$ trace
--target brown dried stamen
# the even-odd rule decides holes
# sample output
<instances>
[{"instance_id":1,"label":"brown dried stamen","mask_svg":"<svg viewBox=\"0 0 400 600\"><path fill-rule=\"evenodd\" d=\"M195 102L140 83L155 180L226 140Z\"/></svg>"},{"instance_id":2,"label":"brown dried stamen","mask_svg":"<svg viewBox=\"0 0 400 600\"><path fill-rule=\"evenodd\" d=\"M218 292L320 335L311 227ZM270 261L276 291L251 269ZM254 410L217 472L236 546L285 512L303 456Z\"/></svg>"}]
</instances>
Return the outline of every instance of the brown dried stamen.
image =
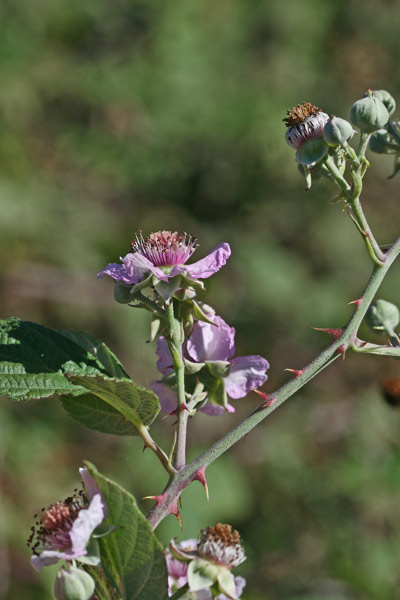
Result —
<instances>
[{"instance_id":1,"label":"brown dried stamen","mask_svg":"<svg viewBox=\"0 0 400 600\"><path fill-rule=\"evenodd\" d=\"M66 520L70 517L70 508L66 503L62 502L57 502L49 507L44 513L41 520L42 525L48 530L52 530L58 527L61 527Z\"/></svg>"},{"instance_id":2,"label":"brown dried stamen","mask_svg":"<svg viewBox=\"0 0 400 600\"><path fill-rule=\"evenodd\" d=\"M320 109L308 102L304 102L294 107L292 111L288 110L287 113L288 117L283 119L287 127L293 127L305 121L308 117L317 115L320 111Z\"/></svg>"},{"instance_id":3,"label":"brown dried stamen","mask_svg":"<svg viewBox=\"0 0 400 600\"><path fill-rule=\"evenodd\" d=\"M241 541L239 533L237 530L232 530L232 525L218 523L215 526L202 530L202 538L205 539L213 538L215 540L219 540L225 545L232 545L241 544Z\"/></svg>"}]
</instances>

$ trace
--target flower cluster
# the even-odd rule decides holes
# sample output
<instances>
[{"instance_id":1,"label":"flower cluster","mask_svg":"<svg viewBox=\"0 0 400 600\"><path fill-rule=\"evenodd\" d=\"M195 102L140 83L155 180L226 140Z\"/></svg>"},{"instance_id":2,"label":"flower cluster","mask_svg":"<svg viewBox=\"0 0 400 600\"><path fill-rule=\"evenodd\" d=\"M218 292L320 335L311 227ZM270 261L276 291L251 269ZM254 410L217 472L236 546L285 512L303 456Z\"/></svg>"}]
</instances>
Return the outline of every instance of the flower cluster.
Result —
<instances>
[{"instance_id":1,"label":"flower cluster","mask_svg":"<svg viewBox=\"0 0 400 600\"><path fill-rule=\"evenodd\" d=\"M246 584L243 577L234 577L230 571L246 559L238 531L233 531L230 525L219 523L213 527L209 527L201 531L201 536L199 541L192 539L184 541L177 545L171 540L170 549L166 554L166 559L168 572L169 594L171 595L177 590L187 584L192 597L196 600L212 600L215 596L218 600L239 599Z\"/></svg>"},{"instance_id":2,"label":"flower cluster","mask_svg":"<svg viewBox=\"0 0 400 600\"><path fill-rule=\"evenodd\" d=\"M254 355L234 357L235 351L235 329L231 327L219 316L209 313L208 318L212 322L196 321L185 345L185 352L187 369L193 372L192 393L199 382L204 391L196 408L209 415L222 415L224 411L235 412L234 408L228 401L228 397L232 399L239 399L244 397L251 391L264 384L267 379L266 371L269 367L268 360L258 355ZM157 353L158 357L157 368L164 375L164 379L160 381L153 381L151 387L158 395L163 411L169 414L175 412L177 405L177 399L174 387L175 382L172 373L171 357L165 337L159 337L157 345ZM187 378L189 384L191 383L189 374Z\"/></svg>"}]
</instances>

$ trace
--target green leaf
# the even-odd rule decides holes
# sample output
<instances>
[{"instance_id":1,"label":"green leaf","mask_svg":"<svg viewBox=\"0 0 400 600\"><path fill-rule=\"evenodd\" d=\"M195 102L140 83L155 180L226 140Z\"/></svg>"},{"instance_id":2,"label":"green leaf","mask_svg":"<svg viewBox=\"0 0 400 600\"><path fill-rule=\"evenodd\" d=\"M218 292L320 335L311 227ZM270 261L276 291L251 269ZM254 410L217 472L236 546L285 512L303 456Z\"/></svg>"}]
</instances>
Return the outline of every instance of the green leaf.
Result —
<instances>
[{"instance_id":1,"label":"green leaf","mask_svg":"<svg viewBox=\"0 0 400 600\"><path fill-rule=\"evenodd\" d=\"M122 366L116 357L104 344L84 333L78 332L53 330L32 322L21 321L16 318L0 321L0 394L14 399L23 400L43 398L67 394L75 395L84 393L83 388L79 389L63 376L67 373L95 375L94 374L123 377L127 376Z\"/></svg>"},{"instance_id":2,"label":"green leaf","mask_svg":"<svg viewBox=\"0 0 400 600\"><path fill-rule=\"evenodd\" d=\"M115 586L124 600L165 600L168 596L168 585L166 564L161 545L153 533L150 525L144 515L138 509L135 498L120 486L99 473L91 463L86 462L87 467L103 494L109 510L109 514L105 523L119 528L106 537L99 539L102 566L110 587ZM108 600L107 596L98 596L103 600Z\"/></svg>"},{"instance_id":3,"label":"green leaf","mask_svg":"<svg viewBox=\"0 0 400 600\"><path fill-rule=\"evenodd\" d=\"M149 426L155 419L160 409L159 400L154 392L136 385L129 379L113 379L99 375L90 376L72 375L68 375L68 379L72 382L86 389L113 408L115 411L111 418L116 418L118 413L138 428L142 426ZM89 416L85 417L86 422L89 422ZM74 414L80 415L79 410ZM126 423L121 423L125 427Z\"/></svg>"},{"instance_id":4,"label":"green leaf","mask_svg":"<svg viewBox=\"0 0 400 600\"><path fill-rule=\"evenodd\" d=\"M137 428L129 421L117 410L93 394L83 394L79 396L62 396L60 399L63 407L72 418L89 428L104 433L119 435L137 435Z\"/></svg>"}]
</instances>

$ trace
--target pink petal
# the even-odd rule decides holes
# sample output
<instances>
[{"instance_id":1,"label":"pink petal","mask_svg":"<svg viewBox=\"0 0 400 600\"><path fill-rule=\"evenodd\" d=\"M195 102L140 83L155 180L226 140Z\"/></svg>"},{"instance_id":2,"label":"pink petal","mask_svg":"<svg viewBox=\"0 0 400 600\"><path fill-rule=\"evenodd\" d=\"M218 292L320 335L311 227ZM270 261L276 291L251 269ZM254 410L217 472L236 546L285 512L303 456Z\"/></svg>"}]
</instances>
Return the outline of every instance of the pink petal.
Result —
<instances>
[{"instance_id":1,"label":"pink petal","mask_svg":"<svg viewBox=\"0 0 400 600\"><path fill-rule=\"evenodd\" d=\"M80 511L72 526L70 533L70 537L72 544L72 552L77 556L86 554L86 547L93 532L103 521L105 517L103 505L104 498L103 500L100 494L96 494L91 501L89 507Z\"/></svg>"},{"instance_id":2,"label":"pink petal","mask_svg":"<svg viewBox=\"0 0 400 600\"><path fill-rule=\"evenodd\" d=\"M187 344L187 352L192 359L197 362L203 362L217 360L225 361L232 357L235 351L234 341L235 329L231 327L219 316L213 317L214 325L200 321L196 322Z\"/></svg>"},{"instance_id":3,"label":"pink petal","mask_svg":"<svg viewBox=\"0 0 400 600\"><path fill-rule=\"evenodd\" d=\"M170 388L165 384L157 381L152 381L149 387L155 392L158 397L160 401L161 408L166 414L170 414L177 409L177 395L175 391Z\"/></svg>"},{"instance_id":4,"label":"pink petal","mask_svg":"<svg viewBox=\"0 0 400 600\"><path fill-rule=\"evenodd\" d=\"M81 468L79 468L79 472L84 485L87 498L91 502L94 496L98 494L101 496L104 516L104 520L108 515L108 508L103 495L100 490L94 478L90 474L86 466Z\"/></svg>"},{"instance_id":5,"label":"pink petal","mask_svg":"<svg viewBox=\"0 0 400 600\"><path fill-rule=\"evenodd\" d=\"M193 279L202 279L210 277L226 264L227 260L231 254L230 246L226 243L222 243L215 248L212 252L202 259L189 265L184 265L183 269L179 266L177 272L187 271ZM173 269L172 276L174 273Z\"/></svg>"},{"instance_id":6,"label":"pink petal","mask_svg":"<svg viewBox=\"0 0 400 600\"><path fill-rule=\"evenodd\" d=\"M157 341L156 353L158 357L157 368L161 373L166 374L173 371L172 359L165 337L160 336Z\"/></svg>"},{"instance_id":7,"label":"pink petal","mask_svg":"<svg viewBox=\"0 0 400 600\"><path fill-rule=\"evenodd\" d=\"M268 361L262 357L257 355L248 355L250 356L238 357L234 359L228 376L224 378L226 391L229 396L234 399L238 399L246 396L248 392L261 386L267 379L266 371L269 367Z\"/></svg>"}]
</instances>

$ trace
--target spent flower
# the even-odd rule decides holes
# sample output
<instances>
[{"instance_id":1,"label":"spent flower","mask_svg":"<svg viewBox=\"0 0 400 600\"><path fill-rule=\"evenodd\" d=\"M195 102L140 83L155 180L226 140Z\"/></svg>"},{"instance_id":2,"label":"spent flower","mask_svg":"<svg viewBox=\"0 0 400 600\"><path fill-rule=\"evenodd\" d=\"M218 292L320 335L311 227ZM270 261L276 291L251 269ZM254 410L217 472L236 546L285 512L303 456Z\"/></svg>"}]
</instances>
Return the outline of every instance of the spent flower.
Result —
<instances>
[{"instance_id":1,"label":"spent flower","mask_svg":"<svg viewBox=\"0 0 400 600\"><path fill-rule=\"evenodd\" d=\"M307 102L303 102L292 109L287 111L287 117L283 120L288 128L285 137L286 141L289 145L297 150L296 155L296 161L308 167L312 167L323 159L329 150L328 146L323 138L324 127L329 120L329 116L317 107Z\"/></svg>"},{"instance_id":2,"label":"spent flower","mask_svg":"<svg viewBox=\"0 0 400 600\"><path fill-rule=\"evenodd\" d=\"M188 562L186 578L182 585L187 581L190 592L194 593L197 600L209 600L219 592L217 598L221 600L228 598L235 599L239 598L245 585L245 580L240 577L234 577L231 570L241 564L246 559L238 531L232 530L231 525L219 523L213 527L207 527L201 531L200 541L188 540L176 546L173 540L170 544L170 550L176 562ZM177 569L176 564L171 564L171 571ZM212 595L210 588L215 591Z\"/></svg>"}]
</instances>

